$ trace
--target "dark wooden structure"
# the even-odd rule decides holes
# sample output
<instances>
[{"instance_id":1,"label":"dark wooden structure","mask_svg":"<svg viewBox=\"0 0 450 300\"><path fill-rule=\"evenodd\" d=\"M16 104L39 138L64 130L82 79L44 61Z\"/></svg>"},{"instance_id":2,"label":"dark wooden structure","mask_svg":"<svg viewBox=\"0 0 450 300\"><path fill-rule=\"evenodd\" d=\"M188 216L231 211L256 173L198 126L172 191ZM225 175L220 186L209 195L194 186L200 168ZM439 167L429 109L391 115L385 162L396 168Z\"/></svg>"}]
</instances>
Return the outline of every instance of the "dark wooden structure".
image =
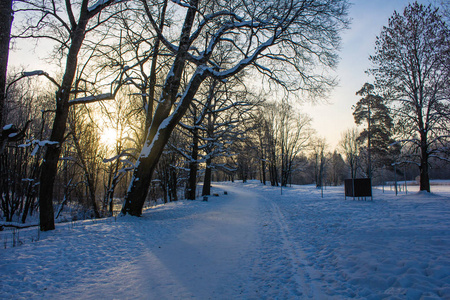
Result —
<instances>
[{"instance_id":1,"label":"dark wooden structure","mask_svg":"<svg viewBox=\"0 0 450 300\"><path fill-rule=\"evenodd\" d=\"M363 198L370 197L373 201L372 194L371 178L359 178L357 179L345 179L345 197L351 197L356 198L354 197Z\"/></svg>"}]
</instances>

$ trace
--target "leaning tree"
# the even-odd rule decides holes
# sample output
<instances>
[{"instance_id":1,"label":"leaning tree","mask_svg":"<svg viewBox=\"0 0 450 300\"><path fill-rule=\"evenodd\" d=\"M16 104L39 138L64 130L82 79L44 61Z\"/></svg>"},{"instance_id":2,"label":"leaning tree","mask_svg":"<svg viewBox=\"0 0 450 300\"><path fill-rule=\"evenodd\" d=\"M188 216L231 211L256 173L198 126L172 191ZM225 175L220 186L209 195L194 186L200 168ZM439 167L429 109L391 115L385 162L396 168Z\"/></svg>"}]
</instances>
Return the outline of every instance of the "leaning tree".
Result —
<instances>
[{"instance_id":1,"label":"leaning tree","mask_svg":"<svg viewBox=\"0 0 450 300\"><path fill-rule=\"evenodd\" d=\"M449 80L450 70L450 33L449 29L440 16L438 10L430 6L424 6L416 2L407 6L402 14L395 12L376 40L375 54L369 58L375 66L368 71L375 76L375 85L383 91L392 111L395 116L403 137L401 141L409 148L413 149L413 153L416 158L414 162L419 166L420 174L420 191L430 191L429 174L429 157L439 157L445 159L443 155L450 135L450 112L449 92L450 84Z\"/></svg>"},{"instance_id":2,"label":"leaning tree","mask_svg":"<svg viewBox=\"0 0 450 300\"><path fill-rule=\"evenodd\" d=\"M184 13L184 21L179 30L179 38L175 44L162 32L150 13L148 17L162 45L170 51L174 57L172 61L172 67L165 80L148 134L135 168L122 211L124 214L141 215L153 172L171 133L187 110L202 82L209 76L221 82L247 68L252 67L266 75L272 80L291 90L305 90L317 95L334 82L326 74L326 68L335 65L337 61L336 51L339 45L339 31L347 25L348 20L346 14L348 6L347 0L239 1L211 1L192 0L173 2L180 6L177 10ZM213 62L224 46L228 46L234 57L226 66L218 66ZM190 78L185 88L180 85L183 74ZM152 7L146 7L148 12ZM144 6L148 3L143 0Z\"/></svg>"}]
</instances>

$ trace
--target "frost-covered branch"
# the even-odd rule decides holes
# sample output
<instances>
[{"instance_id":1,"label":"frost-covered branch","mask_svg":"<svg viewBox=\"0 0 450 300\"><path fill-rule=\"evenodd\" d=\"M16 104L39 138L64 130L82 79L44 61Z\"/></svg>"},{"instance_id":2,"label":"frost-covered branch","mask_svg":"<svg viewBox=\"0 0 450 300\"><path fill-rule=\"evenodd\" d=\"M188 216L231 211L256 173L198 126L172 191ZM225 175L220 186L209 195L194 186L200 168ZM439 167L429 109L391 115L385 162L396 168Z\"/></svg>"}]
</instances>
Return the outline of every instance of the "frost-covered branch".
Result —
<instances>
[{"instance_id":1,"label":"frost-covered branch","mask_svg":"<svg viewBox=\"0 0 450 300\"><path fill-rule=\"evenodd\" d=\"M114 95L110 93L106 93L106 94L95 95L91 96L77 98L69 101L69 104L70 106L80 104L86 104L100 101L109 100L114 100Z\"/></svg>"},{"instance_id":2,"label":"frost-covered branch","mask_svg":"<svg viewBox=\"0 0 450 300\"><path fill-rule=\"evenodd\" d=\"M22 72L21 75L10 83L8 85L6 89L6 95L8 92L9 88L19 81L25 78L35 76L43 76L45 77L51 82L59 88L60 88L60 86L57 81L46 72L45 72L42 70L34 70L36 71Z\"/></svg>"}]
</instances>

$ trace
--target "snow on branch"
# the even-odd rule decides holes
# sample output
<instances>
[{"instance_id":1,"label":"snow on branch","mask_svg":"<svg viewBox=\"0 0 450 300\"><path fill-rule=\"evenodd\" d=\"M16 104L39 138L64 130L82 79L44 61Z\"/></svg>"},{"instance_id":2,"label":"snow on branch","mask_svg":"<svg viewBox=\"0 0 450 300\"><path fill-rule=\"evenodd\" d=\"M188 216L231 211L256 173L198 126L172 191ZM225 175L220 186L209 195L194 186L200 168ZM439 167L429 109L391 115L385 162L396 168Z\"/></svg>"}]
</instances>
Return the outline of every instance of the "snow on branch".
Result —
<instances>
[{"instance_id":1,"label":"snow on branch","mask_svg":"<svg viewBox=\"0 0 450 300\"><path fill-rule=\"evenodd\" d=\"M18 229L30 228L31 227L39 226L39 224L34 222L29 224L25 224L16 222L7 222L1 221L0 223L0 227L10 227Z\"/></svg>"},{"instance_id":2,"label":"snow on branch","mask_svg":"<svg viewBox=\"0 0 450 300\"><path fill-rule=\"evenodd\" d=\"M183 3L182 1L178 0L172 0L170 1L182 7L188 8L192 8L192 6L187 3Z\"/></svg>"},{"instance_id":3,"label":"snow on branch","mask_svg":"<svg viewBox=\"0 0 450 300\"><path fill-rule=\"evenodd\" d=\"M222 79L230 77L238 73L248 65L252 64L263 51L269 47L274 44L274 43L281 33L281 30L275 30L273 36L269 38L263 43L258 46L250 56L246 57L233 67L225 71L221 71L211 70L212 76L217 79Z\"/></svg>"},{"instance_id":4,"label":"snow on branch","mask_svg":"<svg viewBox=\"0 0 450 300\"><path fill-rule=\"evenodd\" d=\"M39 146L42 147L49 145L58 145L59 143L60 142L45 140L41 141L36 141Z\"/></svg>"},{"instance_id":5,"label":"snow on branch","mask_svg":"<svg viewBox=\"0 0 450 300\"><path fill-rule=\"evenodd\" d=\"M36 71L24 72L21 74L25 77L33 76L37 76L45 74L45 72L41 70L34 70Z\"/></svg>"},{"instance_id":6,"label":"snow on branch","mask_svg":"<svg viewBox=\"0 0 450 300\"><path fill-rule=\"evenodd\" d=\"M111 0L98 0L96 3L89 7L88 6L88 11L91 12L95 10L99 7L104 5Z\"/></svg>"},{"instance_id":7,"label":"snow on branch","mask_svg":"<svg viewBox=\"0 0 450 300\"><path fill-rule=\"evenodd\" d=\"M108 163L114 161L123 157L133 156L131 154L126 151L128 150L125 150L123 151L119 154L110 158L104 159L103 158L103 163Z\"/></svg>"},{"instance_id":8,"label":"snow on branch","mask_svg":"<svg viewBox=\"0 0 450 300\"><path fill-rule=\"evenodd\" d=\"M100 101L107 100L112 100L114 99L114 95L110 93L106 93L104 94L96 95L85 97L77 98L70 101L69 102L69 106L70 106L78 104L86 104Z\"/></svg>"},{"instance_id":9,"label":"snow on branch","mask_svg":"<svg viewBox=\"0 0 450 300\"><path fill-rule=\"evenodd\" d=\"M40 147L51 146L58 146L59 144L59 143L55 141L43 140L34 140L32 141L27 141L27 143L19 145L18 147L20 148L24 148L29 147L34 145L34 149L32 151L30 155L34 157L37 153Z\"/></svg>"},{"instance_id":10,"label":"snow on branch","mask_svg":"<svg viewBox=\"0 0 450 300\"><path fill-rule=\"evenodd\" d=\"M450 159L442 156L436 155L430 155L429 158L433 158L448 162L450 162Z\"/></svg>"},{"instance_id":11,"label":"snow on branch","mask_svg":"<svg viewBox=\"0 0 450 300\"><path fill-rule=\"evenodd\" d=\"M229 165L225 164L218 164L215 166L223 171L231 173L237 171L237 168L235 168Z\"/></svg>"},{"instance_id":12,"label":"snow on branch","mask_svg":"<svg viewBox=\"0 0 450 300\"><path fill-rule=\"evenodd\" d=\"M199 25L197 29L192 35L190 38L191 42L192 43L200 34L203 29L208 23L216 18L222 17L225 16L229 16L238 21L238 22L242 22L245 20L232 12L227 10L221 10L221 11L214 13L206 15L202 21Z\"/></svg>"},{"instance_id":13,"label":"snow on branch","mask_svg":"<svg viewBox=\"0 0 450 300\"><path fill-rule=\"evenodd\" d=\"M3 127L3 131L7 131L12 129L14 126L13 124L8 124Z\"/></svg>"},{"instance_id":14,"label":"snow on branch","mask_svg":"<svg viewBox=\"0 0 450 300\"><path fill-rule=\"evenodd\" d=\"M185 123L180 121L178 124L179 125L183 128L189 130L194 130L195 128L195 126L191 126L186 124Z\"/></svg>"},{"instance_id":15,"label":"snow on branch","mask_svg":"<svg viewBox=\"0 0 450 300\"><path fill-rule=\"evenodd\" d=\"M218 113L229 110L230 109L234 107L243 106L247 106L251 105L247 102L241 101L237 102L235 102L227 106L223 107L213 110L211 111L214 113Z\"/></svg>"},{"instance_id":16,"label":"snow on branch","mask_svg":"<svg viewBox=\"0 0 450 300\"><path fill-rule=\"evenodd\" d=\"M12 81L8 86L6 92L7 93L10 86L11 86L15 83L24 78L35 76L44 76L59 88L60 86L55 79L51 77L48 73L42 70L34 70L36 71L22 72L21 74L18 78Z\"/></svg>"},{"instance_id":17,"label":"snow on branch","mask_svg":"<svg viewBox=\"0 0 450 300\"><path fill-rule=\"evenodd\" d=\"M417 139L402 139L404 140L399 140L394 142L388 145L391 147L395 145L401 145L403 143L411 143L416 145L420 145L420 141Z\"/></svg>"}]
</instances>

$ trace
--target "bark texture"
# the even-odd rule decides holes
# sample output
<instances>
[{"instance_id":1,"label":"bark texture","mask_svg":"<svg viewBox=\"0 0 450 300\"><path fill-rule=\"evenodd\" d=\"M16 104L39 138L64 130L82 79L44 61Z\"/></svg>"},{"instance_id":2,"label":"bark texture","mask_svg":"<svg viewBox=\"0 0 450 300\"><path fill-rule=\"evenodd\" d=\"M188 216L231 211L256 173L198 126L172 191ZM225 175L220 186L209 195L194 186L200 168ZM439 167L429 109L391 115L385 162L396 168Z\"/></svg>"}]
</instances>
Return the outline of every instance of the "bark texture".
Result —
<instances>
[{"instance_id":1,"label":"bark texture","mask_svg":"<svg viewBox=\"0 0 450 300\"><path fill-rule=\"evenodd\" d=\"M11 29L13 18L12 4L12 0L2 0L0 3L0 135L4 124L3 115L3 110L6 96L5 93L6 88L7 68L9 53L9 49Z\"/></svg>"}]
</instances>

